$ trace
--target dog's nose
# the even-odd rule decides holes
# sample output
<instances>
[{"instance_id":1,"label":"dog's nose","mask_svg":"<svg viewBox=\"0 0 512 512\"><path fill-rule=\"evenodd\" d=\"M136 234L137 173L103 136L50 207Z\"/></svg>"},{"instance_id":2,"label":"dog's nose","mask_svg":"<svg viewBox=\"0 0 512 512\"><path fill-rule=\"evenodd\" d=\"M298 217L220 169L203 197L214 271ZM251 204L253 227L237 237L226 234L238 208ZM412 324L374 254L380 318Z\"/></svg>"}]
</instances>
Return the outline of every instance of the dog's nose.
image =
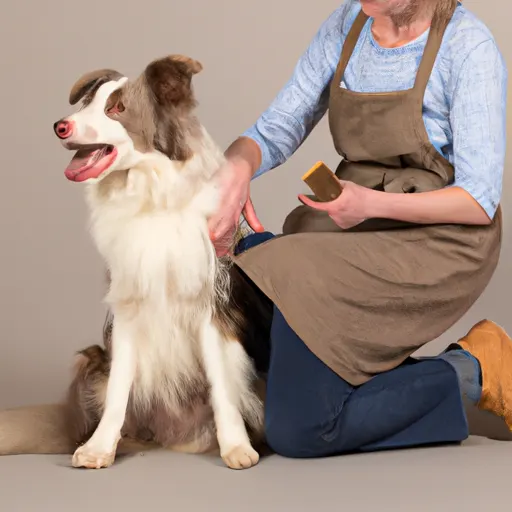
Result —
<instances>
[{"instance_id":1,"label":"dog's nose","mask_svg":"<svg viewBox=\"0 0 512 512\"><path fill-rule=\"evenodd\" d=\"M54 129L55 133L58 137L62 139L66 139L70 137L72 135L73 131L73 124L71 121L65 120L59 120L61 121L57 121L54 125Z\"/></svg>"}]
</instances>

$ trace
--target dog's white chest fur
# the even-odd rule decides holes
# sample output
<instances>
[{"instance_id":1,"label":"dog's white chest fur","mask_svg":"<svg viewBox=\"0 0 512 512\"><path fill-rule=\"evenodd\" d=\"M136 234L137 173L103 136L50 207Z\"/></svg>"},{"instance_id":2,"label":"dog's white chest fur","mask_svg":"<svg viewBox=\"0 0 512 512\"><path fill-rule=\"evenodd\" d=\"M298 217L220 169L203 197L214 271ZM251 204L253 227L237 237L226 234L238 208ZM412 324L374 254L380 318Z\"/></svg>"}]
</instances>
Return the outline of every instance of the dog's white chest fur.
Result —
<instances>
[{"instance_id":1,"label":"dog's white chest fur","mask_svg":"<svg viewBox=\"0 0 512 512\"><path fill-rule=\"evenodd\" d=\"M88 197L91 208L92 231L95 241L110 270L111 284L105 300L116 315L122 315L132 333L137 364L133 392L134 400L148 402L152 399L162 400L175 409L183 386L204 375L199 342L199 331L205 320L211 317L215 298L215 285L218 274L217 262L213 248L208 238L205 210L215 203L215 190L205 184L185 210L169 202L185 196L177 194L167 195L164 190L179 186L179 180L147 169L131 169L128 174L110 177L110 182L93 186Z\"/></svg>"}]
</instances>

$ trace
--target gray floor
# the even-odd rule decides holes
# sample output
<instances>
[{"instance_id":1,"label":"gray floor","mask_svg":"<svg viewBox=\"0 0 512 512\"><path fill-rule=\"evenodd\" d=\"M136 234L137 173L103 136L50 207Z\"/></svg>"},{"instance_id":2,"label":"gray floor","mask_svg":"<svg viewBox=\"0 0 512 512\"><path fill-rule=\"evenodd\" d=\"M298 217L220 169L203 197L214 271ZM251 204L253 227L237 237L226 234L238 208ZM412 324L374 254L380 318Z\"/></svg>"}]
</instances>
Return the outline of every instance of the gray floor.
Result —
<instances>
[{"instance_id":1,"label":"gray floor","mask_svg":"<svg viewBox=\"0 0 512 512\"><path fill-rule=\"evenodd\" d=\"M163 510L194 512L207 511L291 511L338 510L346 512L375 511L413 512L434 511L494 512L510 510L512 499L511 471L512 467L512 442L473 436L462 445L339 457L321 460L297 461L271 456L264 458L259 465L249 471L235 472L224 468L217 458L183 455L160 451L144 453L121 459L111 469L96 471L77 470L69 468L69 458L64 456L21 456L0 458L0 512L88 511L136 511L149 512ZM488 416L476 416L470 411L471 431L510 440L502 424L491 420Z\"/></svg>"}]
</instances>

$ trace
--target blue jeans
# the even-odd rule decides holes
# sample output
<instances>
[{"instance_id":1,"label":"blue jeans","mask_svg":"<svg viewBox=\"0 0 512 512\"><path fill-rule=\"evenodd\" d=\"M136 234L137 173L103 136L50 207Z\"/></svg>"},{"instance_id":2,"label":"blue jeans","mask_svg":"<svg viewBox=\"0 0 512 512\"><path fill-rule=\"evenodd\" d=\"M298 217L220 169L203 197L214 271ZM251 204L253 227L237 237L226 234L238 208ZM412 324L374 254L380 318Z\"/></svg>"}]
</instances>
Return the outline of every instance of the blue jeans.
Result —
<instances>
[{"instance_id":1,"label":"blue jeans","mask_svg":"<svg viewBox=\"0 0 512 512\"><path fill-rule=\"evenodd\" d=\"M397 368L379 375L359 387L354 387L340 377L315 356L289 326L280 311L275 306L271 334L271 353L267 384L265 423L267 442L276 453L287 457L298 458L321 457L356 452L363 452L464 441L469 434L457 373L452 365L443 358L409 359ZM238 245L238 253L273 237L268 233L250 235Z\"/></svg>"}]
</instances>

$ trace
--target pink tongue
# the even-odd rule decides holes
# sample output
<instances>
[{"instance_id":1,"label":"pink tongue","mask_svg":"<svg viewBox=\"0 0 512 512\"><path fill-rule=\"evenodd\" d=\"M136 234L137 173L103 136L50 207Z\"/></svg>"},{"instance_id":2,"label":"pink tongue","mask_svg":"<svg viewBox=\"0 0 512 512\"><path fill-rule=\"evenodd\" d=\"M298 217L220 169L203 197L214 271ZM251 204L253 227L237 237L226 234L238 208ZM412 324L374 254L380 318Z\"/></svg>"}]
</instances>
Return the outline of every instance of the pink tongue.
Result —
<instances>
[{"instance_id":1,"label":"pink tongue","mask_svg":"<svg viewBox=\"0 0 512 512\"><path fill-rule=\"evenodd\" d=\"M90 166L94 161L97 153L101 150L97 149L95 150L79 150L72 159L66 169L66 172L70 172L74 173L79 172L84 169Z\"/></svg>"}]
</instances>

